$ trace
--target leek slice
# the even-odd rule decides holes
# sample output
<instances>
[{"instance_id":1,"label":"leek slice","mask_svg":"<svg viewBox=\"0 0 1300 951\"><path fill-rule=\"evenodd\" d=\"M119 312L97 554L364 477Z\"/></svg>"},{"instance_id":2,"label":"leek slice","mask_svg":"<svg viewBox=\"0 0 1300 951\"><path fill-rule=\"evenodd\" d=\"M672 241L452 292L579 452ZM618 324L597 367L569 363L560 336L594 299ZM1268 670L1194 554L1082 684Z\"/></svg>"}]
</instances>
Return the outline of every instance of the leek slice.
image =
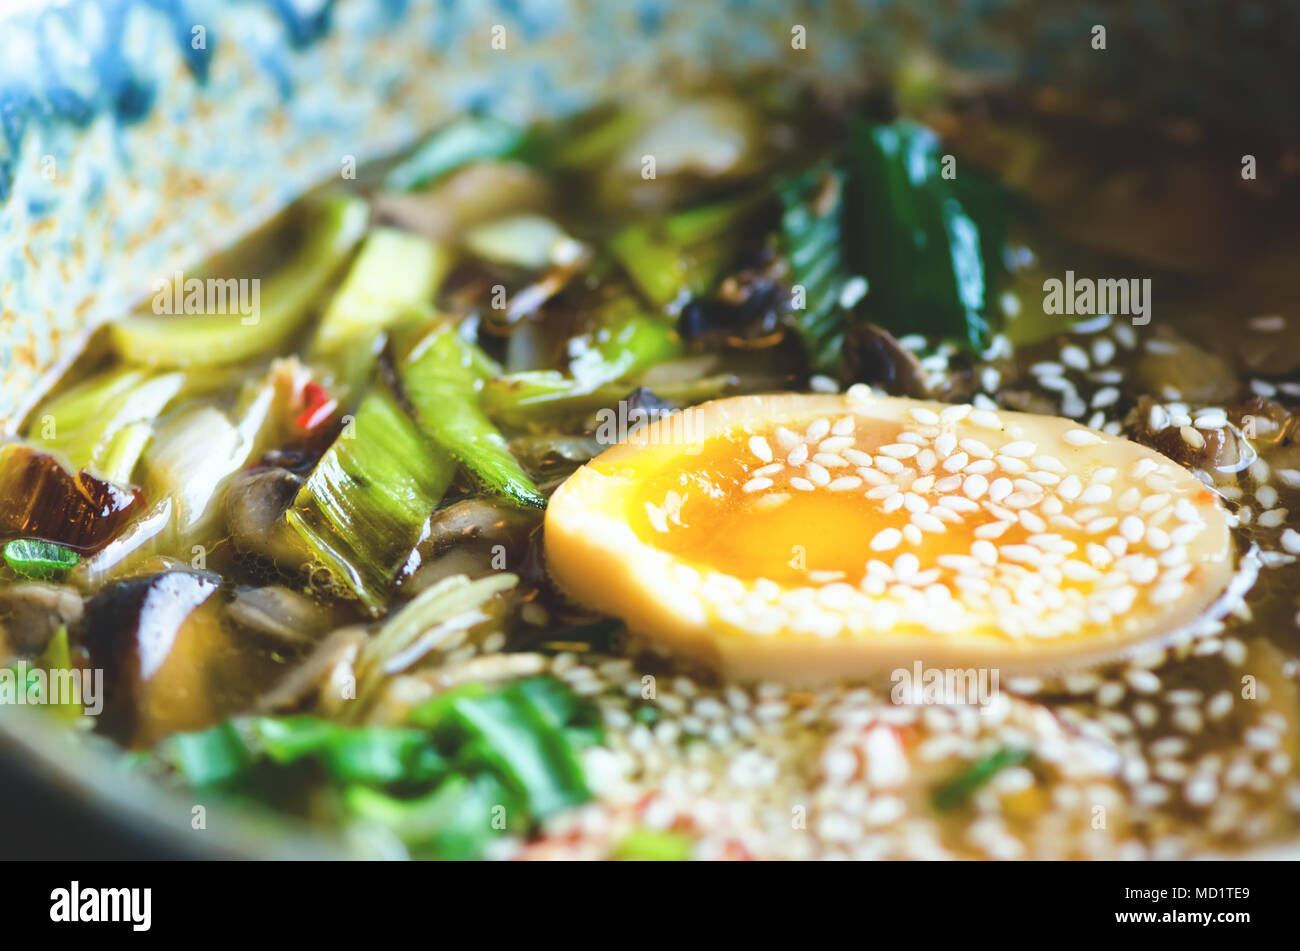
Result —
<instances>
[{"instance_id":1,"label":"leek slice","mask_svg":"<svg viewBox=\"0 0 1300 951\"><path fill-rule=\"evenodd\" d=\"M313 354L328 354L367 336L370 331L385 328L413 311L430 304L453 264L454 256L448 248L419 235L386 227L373 229L366 239L342 284L331 300L317 331L312 347Z\"/></svg>"},{"instance_id":2,"label":"leek slice","mask_svg":"<svg viewBox=\"0 0 1300 951\"><path fill-rule=\"evenodd\" d=\"M507 439L480 408L481 362L474 353L478 348L463 339L450 327L435 331L418 344L401 370L402 387L421 430L445 452L453 456L491 491L504 496L520 506L543 508L546 500L509 450Z\"/></svg>"},{"instance_id":3,"label":"leek slice","mask_svg":"<svg viewBox=\"0 0 1300 951\"><path fill-rule=\"evenodd\" d=\"M310 235L290 261L276 270L261 289L259 313L255 322L245 324L238 315L203 315L163 317L137 314L110 325L109 332L117 352L128 362L156 367L218 366L235 363L281 348L309 316L313 304L366 231L370 209L364 199L350 195L336 195L323 202Z\"/></svg>"},{"instance_id":4,"label":"leek slice","mask_svg":"<svg viewBox=\"0 0 1300 951\"><path fill-rule=\"evenodd\" d=\"M350 589L370 613L378 616L385 608L387 591L398 569L418 540L422 524L444 495L456 467L453 459L427 442L386 389L375 389L364 398L353 419L324 454L285 515L289 526L295 531L313 557L320 561L345 588Z\"/></svg>"},{"instance_id":5,"label":"leek slice","mask_svg":"<svg viewBox=\"0 0 1300 951\"><path fill-rule=\"evenodd\" d=\"M626 379L659 363L680 355L682 351L679 336L659 319L635 314L616 322L606 330L576 338L570 343L571 355L568 375L552 370L521 371L487 380L483 386L484 407L489 417L514 425L526 425L577 413L584 413L608 404L610 394L607 385Z\"/></svg>"},{"instance_id":6,"label":"leek slice","mask_svg":"<svg viewBox=\"0 0 1300 951\"><path fill-rule=\"evenodd\" d=\"M150 438L152 421L186 388L186 375L178 372L155 375L136 369L120 368L96 375L49 402L32 421L30 439L32 446L63 455L74 470L87 470L99 477L120 484L129 483L136 464Z\"/></svg>"},{"instance_id":7,"label":"leek slice","mask_svg":"<svg viewBox=\"0 0 1300 951\"><path fill-rule=\"evenodd\" d=\"M756 192L744 196L675 213L662 219L628 226L615 235L610 244L610 250L639 290L657 307L666 308L686 293L692 296L704 295L711 291L735 256L739 235L738 226L761 205L766 192Z\"/></svg>"},{"instance_id":8,"label":"leek slice","mask_svg":"<svg viewBox=\"0 0 1300 951\"><path fill-rule=\"evenodd\" d=\"M276 424L275 404L280 391L272 378L254 388L244 407L237 411L237 423L213 405L203 405L186 411L160 429L143 459L150 498L169 497L174 501L173 522L175 542L183 546L211 529L219 507L215 504L230 478L253 461L269 446L271 433Z\"/></svg>"}]
</instances>

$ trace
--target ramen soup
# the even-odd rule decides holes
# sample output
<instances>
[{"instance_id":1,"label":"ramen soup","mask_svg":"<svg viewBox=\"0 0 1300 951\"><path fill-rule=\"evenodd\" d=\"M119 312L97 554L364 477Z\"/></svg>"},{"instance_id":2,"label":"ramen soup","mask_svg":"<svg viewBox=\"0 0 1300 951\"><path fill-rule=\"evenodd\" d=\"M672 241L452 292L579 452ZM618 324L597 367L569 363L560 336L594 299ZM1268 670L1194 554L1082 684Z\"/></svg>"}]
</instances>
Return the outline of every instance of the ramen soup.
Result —
<instances>
[{"instance_id":1,"label":"ramen soup","mask_svg":"<svg viewBox=\"0 0 1300 951\"><path fill-rule=\"evenodd\" d=\"M464 115L402 157L321 187L234 250L141 290L140 307L92 334L83 352L1 445L0 691L119 744L134 770L411 856L443 858L1167 858L1285 844L1300 826L1296 504L1300 504L1300 324L1284 308L1297 296L1295 155L1275 146L1267 185L1222 160L1221 130L1106 117L1058 98L838 101L762 78L617 104L536 128Z\"/></svg>"}]
</instances>

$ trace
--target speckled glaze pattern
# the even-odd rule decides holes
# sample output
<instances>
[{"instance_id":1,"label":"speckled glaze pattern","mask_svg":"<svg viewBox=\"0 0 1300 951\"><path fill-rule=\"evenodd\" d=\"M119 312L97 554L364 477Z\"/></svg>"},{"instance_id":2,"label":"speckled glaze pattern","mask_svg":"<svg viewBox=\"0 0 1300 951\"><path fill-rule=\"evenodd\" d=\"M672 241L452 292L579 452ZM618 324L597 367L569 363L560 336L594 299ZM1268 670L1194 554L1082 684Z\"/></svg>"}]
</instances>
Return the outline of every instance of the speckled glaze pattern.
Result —
<instances>
[{"instance_id":1,"label":"speckled glaze pattern","mask_svg":"<svg viewBox=\"0 0 1300 951\"><path fill-rule=\"evenodd\" d=\"M675 74L772 66L838 85L887 70L907 49L923 44L960 69L1150 99L1157 106L1252 116L1276 124L1295 119L1297 10L1181 1L1067 2L1041 7L1030 0L710 0L78 0L49 4L25 0L0 13L0 432L11 431L42 375L57 369L75 352L86 331L142 296L154 280L235 240L308 187L339 173L348 158L361 161L396 151L450 115L474 108L518 120L568 111ZM1087 31L1096 23L1111 24L1108 53L1090 55ZM1269 43L1273 54L1235 57L1231 84L1214 64ZM796 23L807 30L806 49L791 48ZM1197 58L1198 38L1214 45L1215 59Z\"/></svg>"},{"instance_id":2,"label":"speckled glaze pattern","mask_svg":"<svg viewBox=\"0 0 1300 951\"><path fill-rule=\"evenodd\" d=\"M12 425L39 377L74 352L85 331L140 297L155 279L231 242L312 185L339 174L345 162L393 153L448 116L474 108L518 120L579 109L595 99L684 69L770 61L829 77L852 74L866 12L853 4L815 4L816 10L745 0L709 6L648 0L618 4L564 0L416 3L351 1L314 3L310 15L287 1L220 3L200 0L94 0L19 15L0 24L0 417ZM816 56L790 49L793 23L807 24Z\"/></svg>"}]
</instances>

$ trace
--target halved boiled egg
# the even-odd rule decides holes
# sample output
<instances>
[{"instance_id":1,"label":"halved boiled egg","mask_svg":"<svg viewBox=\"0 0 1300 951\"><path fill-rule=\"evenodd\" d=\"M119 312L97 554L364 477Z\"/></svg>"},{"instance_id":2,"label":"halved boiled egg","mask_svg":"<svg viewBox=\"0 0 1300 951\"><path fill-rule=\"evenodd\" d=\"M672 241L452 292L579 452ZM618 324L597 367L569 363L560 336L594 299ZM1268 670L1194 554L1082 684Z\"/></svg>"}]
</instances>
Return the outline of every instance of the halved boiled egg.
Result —
<instances>
[{"instance_id":1,"label":"halved boiled egg","mask_svg":"<svg viewBox=\"0 0 1300 951\"><path fill-rule=\"evenodd\" d=\"M729 676L809 684L854 679L920 661L937 666L992 666L1019 671L1101 659L1194 621L1233 577L1235 553L1219 497L1177 464L1143 446L1058 418L872 395L864 386L842 395L745 396L708 403L651 424L582 467L554 493L546 513L545 540L549 571L563 590L590 607L624 619L633 631L687 657L714 665Z\"/></svg>"}]
</instances>

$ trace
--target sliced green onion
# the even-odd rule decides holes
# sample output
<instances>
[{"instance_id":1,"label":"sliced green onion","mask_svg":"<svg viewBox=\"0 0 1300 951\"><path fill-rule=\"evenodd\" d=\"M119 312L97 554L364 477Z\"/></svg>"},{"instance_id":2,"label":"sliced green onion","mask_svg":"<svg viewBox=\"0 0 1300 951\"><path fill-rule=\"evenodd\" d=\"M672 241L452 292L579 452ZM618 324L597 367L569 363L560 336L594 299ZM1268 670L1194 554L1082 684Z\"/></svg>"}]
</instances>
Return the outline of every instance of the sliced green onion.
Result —
<instances>
[{"instance_id":1,"label":"sliced green onion","mask_svg":"<svg viewBox=\"0 0 1300 951\"><path fill-rule=\"evenodd\" d=\"M606 332L574 339L569 375L551 370L524 371L488 380L483 385L484 408L490 417L514 425L525 425L569 414L585 413L608 404L609 395L626 396L626 390L603 390L606 385L625 379L681 354L681 343L675 331L656 318L635 314L613 322Z\"/></svg>"},{"instance_id":2,"label":"sliced green onion","mask_svg":"<svg viewBox=\"0 0 1300 951\"><path fill-rule=\"evenodd\" d=\"M507 158L514 154L526 138L524 131L513 125L485 116L467 116L455 120L440 128L409 156L390 171L384 181L385 189L391 191L408 191L428 187L450 172L476 161Z\"/></svg>"},{"instance_id":3,"label":"sliced green onion","mask_svg":"<svg viewBox=\"0 0 1300 951\"><path fill-rule=\"evenodd\" d=\"M14 539L5 544L3 555L5 561L20 577L36 580L59 580L80 562L80 556L75 552L63 546L51 542L33 539Z\"/></svg>"},{"instance_id":4,"label":"sliced green onion","mask_svg":"<svg viewBox=\"0 0 1300 951\"><path fill-rule=\"evenodd\" d=\"M317 464L285 516L311 553L376 616L383 613L391 581L418 539L422 524L444 495L456 467L453 459L426 441L387 390L377 389L367 395L356 413Z\"/></svg>"},{"instance_id":5,"label":"sliced green onion","mask_svg":"<svg viewBox=\"0 0 1300 951\"><path fill-rule=\"evenodd\" d=\"M163 754L186 780L194 786L204 786L227 782L245 771L252 762L252 757L243 738L233 724L225 723L207 730L173 735L163 742Z\"/></svg>"},{"instance_id":6,"label":"sliced green onion","mask_svg":"<svg viewBox=\"0 0 1300 951\"><path fill-rule=\"evenodd\" d=\"M511 453L506 439L480 407L480 378L474 353L478 348L463 339L452 328L437 330L417 346L401 370L402 386L421 430L445 452L451 454L490 490L522 506L540 508L545 507L545 498Z\"/></svg>"},{"instance_id":7,"label":"sliced green onion","mask_svg":"<svg viewBox=\"0 0 1300 951\"><path fill-rule=\"evenodd\" d=\"M1030 750L1008 748L1000 750L976 762L967 769L936 788L932 796L933 806L940 812L950 811L964 804L976 791L987 783L1001 770L1024 762L1030 757Z\"/></svg>"},{"instance_id":8,"label":"sliced green onion","mask_svg":"<svg viewBox=\"0 0 1300 951\"><path fill-rule=\"evenodd\" d=\"M672 214L660 220L629 226L615 235L610 244L610 250L640 291L656 306L664 308L681 298L684 292L694 297L711 292L735 256L740 235L739 226L760 207L765 194L760 192Z\"/></svg>"},{"instance_id":9,"label":"sliced green onion","mask_svg":"<svg viewBox=\"0 0 1300 951\"><path fill-rule=\"evenodd\" d=\"M512 796L499 780L488 773L472 777L452 776L431 793L415 799L399 799L365 786L350 786L344 792L345 806L353 817L388 828L416 851L443 860L475 860L481 858L486 847L495 838L520 828L522 815L518 815Z\"/></svg>"},{"instance_id":10,"label":"sliced green onion","mask_svg":"<svg viewBox=\"0 0 1300 951\"><path fill-rule=\"evenodd\" d=\"M626 835L614 850L612 857L619 860L632 861L686 861L690 859L694 840L684 834L639 827Z\"/></svg>"},{"instance_id":11,"label":"sliced green onion","mask_svg":"<svg viewBox=\"0 0 1300 951\"><path fill-rule=\"evenodd\" d=\"M127 361L147 366L176 367L228 365L275 351L285 345L311 313L313 304L365 233L370 210L364 199L351 195L336 195L323 202L309 236L289 262L278 268L259 291L259 311L254 322L245 323L239 315L135 315L110 324L109 332L118 353Z\"/></svg>"},{"instance_id":12,"label":"sliced green onion","mask_svg":"<svg viewBox=\"0 0 1300 951\"><path fill-rule=\"evenodd\" d=\"M545 715L532 705L513 702L504 693L478 698L461 697L452 703L440 731L452 731L473 748L475 759L481 758L491 764L507 785L522 798L533 817L543 819L562 809L585 801L590 797L581 766L563 732L553 726Z\"/></svg>"}]
</instances>

